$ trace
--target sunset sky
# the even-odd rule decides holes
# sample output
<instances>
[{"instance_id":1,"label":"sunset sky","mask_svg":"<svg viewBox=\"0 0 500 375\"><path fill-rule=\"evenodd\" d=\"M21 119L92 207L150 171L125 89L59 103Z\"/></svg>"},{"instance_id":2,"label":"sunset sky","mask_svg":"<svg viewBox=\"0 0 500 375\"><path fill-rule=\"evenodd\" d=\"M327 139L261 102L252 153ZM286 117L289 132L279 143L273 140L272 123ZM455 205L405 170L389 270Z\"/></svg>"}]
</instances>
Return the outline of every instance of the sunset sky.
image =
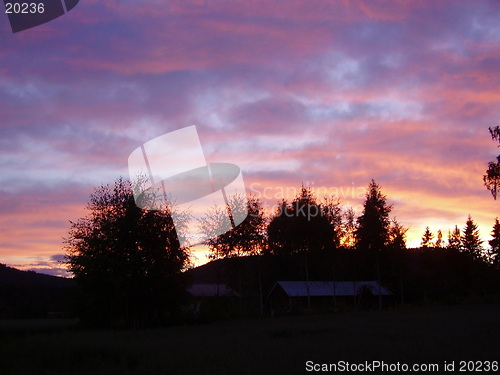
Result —
<instances>
[{"instance_id":1,"label":"sunset sky","mask_svg":"<svg viewBox=\"0 0 500 375\"><path fill-rule=\"evenodd\" d=\"M487 128L500 124L500 1L232 1L82 0L70 13L44 25L14 35L2 10L0 22L0 262L15 267L62 275L63 237L68 234L69 223L83 216L90 194L97 185L111 183L120 176L128 177L127 161L130 153L142 144L165 133L196 124L207 162L231 162L241 167L247 190L261 197L270 210L286 194L292 195L303 183L322 193L327 192L339 196L343 204L360 210L365 188L373 177L394 207L391 215L409 228L408 246L417 246L427 224L435 234L440 228L445 236L456 224L462 229L469 214L479 226L482 237L487 242L500 207L481 182L488 163L500 153ZM204 254L198 251L198 263L206 261Z\"/></svg>"}]
</instances>

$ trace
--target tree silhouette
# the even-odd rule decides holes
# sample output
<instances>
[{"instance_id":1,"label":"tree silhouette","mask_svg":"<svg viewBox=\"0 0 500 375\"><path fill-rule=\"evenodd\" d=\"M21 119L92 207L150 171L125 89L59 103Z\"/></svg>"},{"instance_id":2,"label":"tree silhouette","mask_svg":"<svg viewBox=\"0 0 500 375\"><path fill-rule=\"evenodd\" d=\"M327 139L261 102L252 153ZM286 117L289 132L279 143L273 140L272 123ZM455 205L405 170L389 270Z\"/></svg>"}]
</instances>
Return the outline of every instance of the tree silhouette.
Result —
<instances>
[{"instance_id":1,"label":"tree silhouette","mask_svg":"<svg viewBox=\"0 0 500 375\"><path fill-rule=\"evenodd\" d=\"M406 228L397 221L396 218L392 218L389 229L388 244L389 247L395 250L401 250L406 249L406 234L409 228Z\"/></svg>"},{"instance_id":2,"label":"tree silhouette","mask_svg":"<svg viewBox=\"0 0 500 375\"><path fill-rule=\"evenodd\" d=\"M430 230L431 229L427 226L423 235L421 245L422 248L427 248L432 247L432 241L434 237L434 236Z\"/></svg>"},{"instance_id":3,"label":"tree silhouette","mask_svg":"<svg viewBox=\"0 0 500 375\"><path fill-rule=\"evenodd\" d=\"M482 242L480 239L479 231L477 225L473 221L469 215L461 237L462 246L464 251L472 256L472 257L477 259L482 257L482 248L481 246Z\"/></svg>"},{"instance_id":4,"label":"tree silhouette","mask_svg":"<svg viewBox=\"0 0 500 375\"><path fill-rule=\"evenodd\" d=\"M77 282L80 294L80 313L83 322L94 325L107 326L134 326L150 323L159 323L175 312L182 294L181 271L188 266L188 250L180 247L170 212L167 208L162 211L146 211L137 207L134 200L131 183L119 178L112 187L108 185L97 188L91 196L87 208L89 214L75 222L70 222L71 227L65 245L67 266Z\"/></svg>"},{"instance_id":5,"label":"tree silhouette","mask_svg":"<svg viewBox=\"0 0 500 375\"><path fill-rule=\"evenodd\" d=\"M368 249L379 250L384 248L388 241L389 237L389 231L390 223L389 214L392 209L392 205L388 205L386 201L386 196L382 194L380 186L373 180L369 184L365 200L363 213L357 218L356 241L356 247L359 249L370 250Z\"/></svg>"},{"instance_id":6,"label":"tree silhouette","mask_svg":"<svg viewBox=\"0 0 500 375\"><path fill-rule=\"evenodd\" d=\"M448 241L447 248L450 249L457 250L457 251L462 249L461 235L460 230L456 224L452 232L448 231Z\"/></svg>"},{"instance_id":7,"label":"tree silhouette","mask_svg":"<svg viewBox=\"0 0 500 375\"><path fill-rule=\"evenodd\" d=\"M333 231L333 237L332 239L334 248L337 249L342 246L343 240L347 234L344 230L342 208L340 203L340 199L335 199L330 197L325 197L322 205L322 209L323 215L329 223Z\"/></svg>"},{"instance_id":8,"label":"tree silhouette","mask_svg":"<svg viewBox=\"0 0 500 375\"><path fill-rule=\"evenodd\" d=\"M316 201L309 188L302 186L301 191L295 199L289 205L284 199L268 225L268 243L271 253L279 255L287 255L304 252L314 252L326 250L332 246L334 235L333 230L328 219L324 214L323 209Z\"/></svg>"},{"instance_id":9,"label":"tree silhouette","mask_svg":"<svg viewBox=\"0 0 500 375\"><path fill-rule=\"evenodd\" d=\"M228 211L230 217L236 213L226 208L213 207L203 219L199 220L200 231L206 236L205 244L209 246L211 253L210 257L214 259L231 257L245 255L252 255L260 253L264 247L265 237L265 229L266 223L262 205L258 198L251 196L247 198L245 195L235 195L230 197L232 209L241 210L246 205L247 216L243 222L221 235L215 237L210 234L215 232L220 233L218 224L228 219Z\"/></svg>"},{"instance_id":10,"label":"tree silhouette","mask_svg":"<svg viewBox=\"0 0 500 375\"><path fill-rule=\"evenodd\" d=\"M492 239L488 241L490 246L490 250L489 252L490 258L492 263L495 267L500 269L500 223L498 218L496 218L492 233Z\"/></svg>"},{"instance_id":11,"label":"tree silhouette","mask_svg":"<svg viewBox=\"0 0 500 375\"><path fill-rule=\"evenodd\" d=\"M485 175L483 176L483 180L486 187L490 191L496 201L497 194L500 190L500 154L496 161L492 161L488 163L488 168ZM489 129L490 134L493 140L500 142L500 125Z\"/></svg>"},{"instance_id":12,"label":"tree silhouette","mask_svg":"<svg viewBox=\"0 0 500 375\"><path fill-rule=\"evenodd\" d=\"M342 229L341 246L349 249L354 247L356 242L355 234L356 230L356 217L354 209L350 207L343 212L342 225Z\"/></svg>"},{"instance_id":13,"label":"tree silhouette","mask_svg":"<svg viewBox=\"0 0 500 375\"><path fill-rule=\"evenodd\" d=\"M390 236L390 221L389 214L392 210L392 206L387 204L386 200L386 196L382 194L380 186L372 179L369 185L365 200L363 213L357 218L356 239L356 248L364 253L367 257L373 259L365 259L366 263L374 263L376 267L376 276L379 283L381 282L380 261L380 253L388 248ZM379 297L379 309L383 308L380 294Z\"/></svg>"},{"instance_id":14,"label":"tree silhouette","mask_svg":"<svg viewBox=\"0 0 500 375\"><path fill-rule=\"evenodd\" d=\"M442 231L439 229L437 233L437 236L436 241L434 245L435 248L440 249L443 247L443 238Z\"/></svg>"}]
</instances>

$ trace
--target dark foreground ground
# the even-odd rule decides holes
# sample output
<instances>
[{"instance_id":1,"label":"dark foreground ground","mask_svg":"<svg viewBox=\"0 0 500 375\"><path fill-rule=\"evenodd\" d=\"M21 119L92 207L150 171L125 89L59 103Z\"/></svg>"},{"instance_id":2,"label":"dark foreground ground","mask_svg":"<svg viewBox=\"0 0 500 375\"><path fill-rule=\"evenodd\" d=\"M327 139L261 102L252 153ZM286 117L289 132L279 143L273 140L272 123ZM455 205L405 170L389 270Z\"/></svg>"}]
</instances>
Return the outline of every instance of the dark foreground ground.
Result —
<instances>
[{"instance_id":1,"label":"dark foreground ground","mask_svg":"<svg viewBox=\"0 0 500 375\"><path fill-rule=\"evenodd\" d=\"M445 373L444 365L455 363L455 371L446 373L459 373L460 361L471 361L462 373L476 373L472 369L482 367L481 373L500 373L500 371L485 371L487 363L482 361L500 361L500 305L483 305L479 306L456 306L370 312L358 312L273 318L260 318L225 321L204 325L171 327L163 329L119 332L70 329L75 321L0 321L0 374L121 374L306 374L306 362L310 360L308 369L312 369L312 364L334 363L347 360L352 364L363 364L373 361L384 361L386 365L393 364L424 365L437 363L439 371L411 371L415 373ZM350 371L342 371L336 373L357 373Z\"/></svg>"}]
</instances>

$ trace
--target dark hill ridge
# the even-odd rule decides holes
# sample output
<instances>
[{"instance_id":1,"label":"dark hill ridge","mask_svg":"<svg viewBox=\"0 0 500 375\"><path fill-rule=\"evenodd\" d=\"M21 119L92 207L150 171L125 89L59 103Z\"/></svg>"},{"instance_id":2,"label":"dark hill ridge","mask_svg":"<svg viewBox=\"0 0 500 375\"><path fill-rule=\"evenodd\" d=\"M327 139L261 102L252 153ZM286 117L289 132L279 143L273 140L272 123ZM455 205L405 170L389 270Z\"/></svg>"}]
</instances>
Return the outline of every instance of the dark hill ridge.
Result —
<instances>
[{"instance_id":1,"label":"dark hill ridge","mask_svg":"<svg viewBox=\"0 0 500 375\"><path fill-rule=\"evenodd\" d=\"M19 270L0 263L0 318L18 319L21 318L46 318L50 312L68 312L69 308L68 301L72 294L75 283L73 279L69 279L36 273L32 271L25 271Z\"/></svg>"},{"instance_id":2,"label":"dark hill ridge","mask_svg":"<svg viewBox=\"0 0 500 375\"><path fill-rule=\"evenodd\" d=\"M262 262L262 256L245 256L247 257L221 259L217 260L213 260L207 263L189 270L185 273L189 276L189 281L193 283L214 283L218 282L227 284L234 275L239 267L245 269L250 268L257 269L257 265Z\"/></svg>"},{"instance_id":3,"label":"dark hill ridge","mask_svg":"<svg viewBox=\"0 0 500 375\"><path fill-rule=\"evenodd\" d=\"M37 273L33 271L25 271L10 267L0 263L0 284L31 286L52 287L70 287L74 285L74 279L60 277Z\"/></svg>"},{"instance_id":4,"label":"dark hill ridge","mask_svg":"<svg viewBox=\"0 0 500 375\"><path fill-rule=\"evenodd\" d=\"M275 282L275 276L280 275L275 270L272 258L259 255L247 256L230 258L215 260L187 271L186 274L189 282L193 284L206 283L218 283L230 285L233 289L249 289L247 288L259 289L259 284L266 281Z\"/></svg>"}]
</instances>

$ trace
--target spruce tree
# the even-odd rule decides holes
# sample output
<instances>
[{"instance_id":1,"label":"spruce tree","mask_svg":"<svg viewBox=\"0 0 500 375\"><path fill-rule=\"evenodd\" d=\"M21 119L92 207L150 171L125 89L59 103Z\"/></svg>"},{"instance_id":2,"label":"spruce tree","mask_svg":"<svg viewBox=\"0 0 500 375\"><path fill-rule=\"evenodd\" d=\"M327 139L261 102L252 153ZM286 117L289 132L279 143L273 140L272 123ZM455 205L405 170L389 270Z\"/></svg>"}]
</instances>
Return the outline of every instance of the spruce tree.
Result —
<instances>
[{"instance_id":1,"label":"spruce tree","mask_svg":"<svg viewBox=\"0 0 500 375\"><path fill-rule=\"evenodd\" d=\"M389 239L389 233L390 223L389 214L392 209L392 205L388 205L386 201L386 196L382 194L380 186L373 180L369 184L364 205L364 209L362 215L358 217L357 221L356 238L356 248L366 250L379 250L384 249Z\"/></svg>"},{"instance_id":2,"label":"spruce tree","mask_svg":"<svg viewBox=\"0 0 500 375\"><path fill-rule=\"evenodd\" d=\"M461 237L462 246L464 251L469 254L474 258L482 258L482 247L481 245L483 241L480 238L479 231L477 225L473 221L469 215Z\"/></svg>"},{"instance_id":3,"label":"spruce tree","mask_svg":"<svg viewBox=\"0 0 500 375\"><path fill-rule=\"evenodd\" d=\"M423 248L427 248L432 247L432 241L434 237L434 236L430 230L431 229L427 226L425 230L424 234L422 238L421 247Z\"/></svg>"},{"instance_id":4,"label":"spruce tree","mask_svg":"<svg viewBox=\"0 0 500 375\"><path fill-rule=\"evenodd\" d=\"M490 247L489 253L492 264L497 268L500 268L500 223L498 217L497 217L493 228L492 235L493 238L489 241L488 241L491 248Z\"/></svg>"}]
</instances>

